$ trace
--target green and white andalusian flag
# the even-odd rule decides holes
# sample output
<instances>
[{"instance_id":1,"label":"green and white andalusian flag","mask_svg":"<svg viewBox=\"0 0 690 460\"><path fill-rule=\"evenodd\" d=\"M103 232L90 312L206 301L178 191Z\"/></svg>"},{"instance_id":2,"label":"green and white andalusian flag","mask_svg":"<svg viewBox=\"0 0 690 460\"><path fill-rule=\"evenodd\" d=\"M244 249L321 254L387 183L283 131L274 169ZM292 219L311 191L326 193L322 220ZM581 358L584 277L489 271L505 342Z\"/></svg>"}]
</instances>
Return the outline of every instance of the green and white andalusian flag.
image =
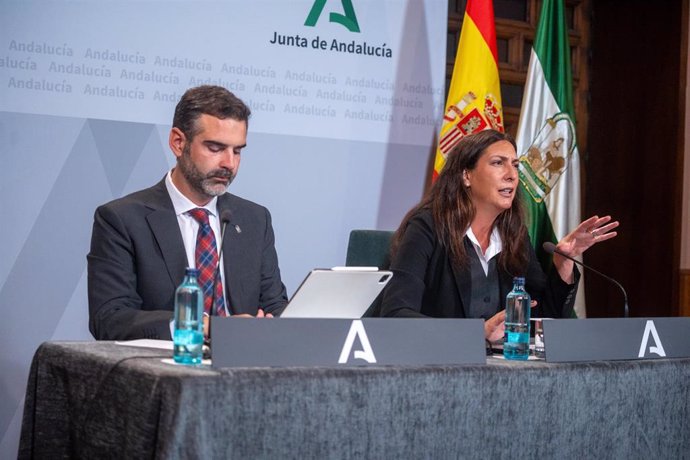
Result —
<instances>
[{"instance_id":1,"label":"green and white andalusian flag","mask_svg":"<svg viewBox=\"0 0 690 460\"><path fill-rule=\"evenodd\" d=\"M544 241L556 242L580 223L580 174L579 157L576 138L568 32L565 20L564 0L544 0L533 47L531 53L516 142L520 159L520 178L523 194L527 204L528 227L531 240L545 269L551 264L551 258L541 249ZM579 317L585 317L583 284L581 284L576 305L576 312Z\"/></svg>"}]
</instances>

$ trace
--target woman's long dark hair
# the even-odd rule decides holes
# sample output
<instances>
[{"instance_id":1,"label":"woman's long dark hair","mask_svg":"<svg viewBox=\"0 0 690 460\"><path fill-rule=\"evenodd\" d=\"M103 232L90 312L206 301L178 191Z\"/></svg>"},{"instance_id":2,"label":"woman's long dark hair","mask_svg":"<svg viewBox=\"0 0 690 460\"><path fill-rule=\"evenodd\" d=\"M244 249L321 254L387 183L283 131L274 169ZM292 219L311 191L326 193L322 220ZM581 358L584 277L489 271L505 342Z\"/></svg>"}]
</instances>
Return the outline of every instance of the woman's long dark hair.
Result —
<instances>
[{"instance_id":1,"label":"woman's long dark hair","mask_svg":"<svg viewBox=\"0 0 690 460\"><path fill-rule=\"evenodd\" d=\"M464 243L464 236L476 213L469 191L463 184L463 172L473 170L476 166L478 160L490 145L500 141L508 141L515 147L515 143L511 136L494 130L486 130L464 137L449 153L444 167L429 191L419 204L407 213L396 233L393 242L393 254L397 250L411 218L423 209L431 210L438 240L450 251L452 261L459 266L468 266L469 262ZM522 201L517 182L516 191L511 208L500 213L494 222L504 245L497 262L500 268L514 275L523 274L528 258L528 253Z\"/></svg>"}]
</instances>

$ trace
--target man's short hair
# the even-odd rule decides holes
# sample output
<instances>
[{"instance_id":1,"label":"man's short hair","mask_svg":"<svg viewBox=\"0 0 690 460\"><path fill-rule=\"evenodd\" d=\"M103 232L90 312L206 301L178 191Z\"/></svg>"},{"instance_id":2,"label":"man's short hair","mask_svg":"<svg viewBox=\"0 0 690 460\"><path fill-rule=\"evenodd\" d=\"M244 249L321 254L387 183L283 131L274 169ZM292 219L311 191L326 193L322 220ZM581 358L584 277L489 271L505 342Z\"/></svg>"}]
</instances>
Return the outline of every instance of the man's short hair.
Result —
<instances>
[{"instance_id":1,"label":"man's short hair","mask_svg":"<svg viewBox=\"0 0 690 460\"><path fill-rule=\"evenodd\" d=\"M231 119L248 123L251 111L245 103L224 87L209 85L204 85L188 89L183 95L176 107L173 120L173 127L180 129L190 141L198 132L196 125L196 121L203 113L221 119Z\"/></svg>"}]
</instances>

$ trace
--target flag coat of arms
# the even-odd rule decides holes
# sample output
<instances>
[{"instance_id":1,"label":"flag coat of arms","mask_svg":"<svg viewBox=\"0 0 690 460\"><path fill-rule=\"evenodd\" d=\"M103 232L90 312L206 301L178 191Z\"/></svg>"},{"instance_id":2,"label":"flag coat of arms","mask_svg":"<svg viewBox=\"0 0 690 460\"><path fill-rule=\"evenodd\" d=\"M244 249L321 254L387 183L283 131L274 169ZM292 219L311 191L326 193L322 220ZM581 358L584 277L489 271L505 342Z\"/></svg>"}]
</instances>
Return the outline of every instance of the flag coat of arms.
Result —
<instances>
[{"instance_id":1,"label":"flag coat of arms","mask_svg":"<svg viewBox=\"0 0 690 460\"><path fill-rule=\"evenodd\" d=\"M465 136L488 128L492 128L500 131L504 130L497 59L495 24L492 0L468 0L461 30L451 82L448 93L446 105L436 153L432 180L436 178L445 164L447 154Z\"/></svg>"},{"instance_id":2,"label":"flag coat of arms","mask_svg":"<svg viewBox=\"0 0 690 460\"><path fill-rule=\"evenodd\" d=\"M576 139L569 40L565 17L564 0L544 0L531 53L516 140L518 154L520 161L519 176L528 216L528 228L531 241L543 266L547 270L551 263L551 256L542 251L542 244L547 241L556 242L580 223L580 175L579 156ZM580 284L575 309L578 316L584 317L584 284Z\"/></svg>"}]
</instances>

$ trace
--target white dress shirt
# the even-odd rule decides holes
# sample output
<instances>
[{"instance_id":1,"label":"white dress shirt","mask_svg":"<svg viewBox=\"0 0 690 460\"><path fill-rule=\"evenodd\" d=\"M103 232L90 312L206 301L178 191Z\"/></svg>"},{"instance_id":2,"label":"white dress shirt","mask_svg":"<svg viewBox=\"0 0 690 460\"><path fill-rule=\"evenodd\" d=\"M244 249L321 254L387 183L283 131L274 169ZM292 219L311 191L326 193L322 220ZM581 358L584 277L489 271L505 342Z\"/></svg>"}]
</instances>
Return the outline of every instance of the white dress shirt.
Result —
<instances>
[{"instance_id":1,"label":"white dress shirt","mask_svg":"<svg viewBox=\"0 0 690 460\"><path fill-rule=\"evenodd\" d=\"M488 264L490 260L502 251L502 241L499 233L496 227L494 227L490 236L489 245L487 248L486 252L483 252L477 238L472 231L471 227L468 228L465 234L469 238L473 245L486 276L488 276Z\"/></svg>"},{"instance_id":2,"label":"white dress shirt","mask_svg":"<svg viewBox=\"0 0 690 460\"><path fill-rule=\"evenodd\" d=\"M217 249L220 252L219 257L219 266L223 267L222 251L220 251L220 236L221 232L219 215L217 208L217 197L213 197L211 201L204 206L198 206L181 193L177 188L172 181L172 170L167 173L165 183L166 187L172 201L181 233L187 258L188 267L195 268L195 253L197 237L200 225L191 215L187 214L188 211L197 208L203 208L209 211L209 224L215 236ZM228 314L228 304L225 289L224 271L221 269L220 274L223 285L223 292L226 314Z\"/></svg>"}]
</instances>

